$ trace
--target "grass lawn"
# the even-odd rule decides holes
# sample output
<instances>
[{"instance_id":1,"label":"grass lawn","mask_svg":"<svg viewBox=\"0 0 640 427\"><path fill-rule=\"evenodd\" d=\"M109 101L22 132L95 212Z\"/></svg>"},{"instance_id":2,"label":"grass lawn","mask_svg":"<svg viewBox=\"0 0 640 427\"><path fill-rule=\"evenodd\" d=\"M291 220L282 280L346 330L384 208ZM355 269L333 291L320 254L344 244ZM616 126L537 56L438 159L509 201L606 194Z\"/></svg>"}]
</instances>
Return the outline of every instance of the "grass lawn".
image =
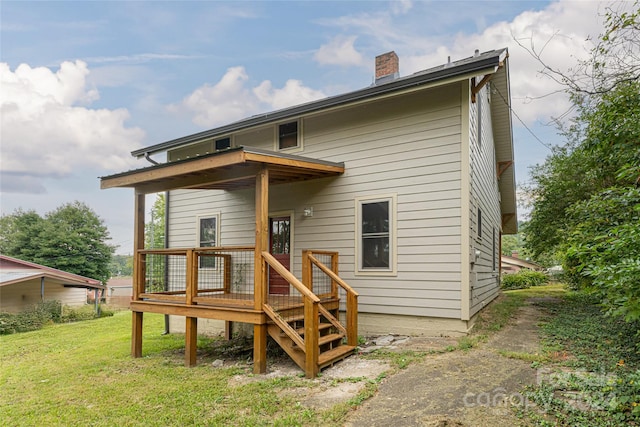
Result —
<instances>
[{"instance_id":1,"label":"grass lawn","mask_svg":"<svg viewBox=\"0 0 640 427\"><path fill-rule=\"evenodd\" d=\"M0 422L3 426L66 425L119 426L148 425L152 426L219 425L336 425L346 411L314 411L298 404L291 393L278 393L278 390L312 386L314 384L297 377L261 380L238 386L229 386L229 378L238 373L248 374L252 367L212 368L208 360L199 360L200 366L186 369L183 365L184 340L181 335L163 335L163 316L145 313L143 348L143 359L133 359L130 355L131 316L129 312L121 312L112 317L70 324L53 325L38 331L0 336ZM206 340L200 340L199 347L206 346Z\"/></svg>"},{"instance_id":2,"label":"grass lawn","mask_svg":"<svg viewBox=\"0 0 640 427\"><path fill-rule=\"evenodd\" d=\"M199 338L198 367L184 368L184 339L182 335L163 335L163 315L145 314L143 346L143 359L134 359L130 357L131 312L118 312L115 316L76 323L52 325L38 331L0 336L0 426L62 425L123 426L153 425L162 426L219 426L223 425L246 426L342 425L349 411L377 392L378 381L369 381L360 393L350 400L322 410L311 409L299 403L297 396L322 383L295 376L272 378L256 376L245 382L230 381L236 374L251 378L252 366L241 362L233 367L215 368L210 365L217 356L210 351L216 342L212 339ZM541 326L543 352L531 360L532 366L550 373L547 380L525 391L525 395L537 407L520 415L525 419L542 426L568 425L609 426L640 425L640 360L638 326L605 317L591 299L565 291L559 284L505 292L480 315L474 333L440 352L471 349L507 325L514 314L528 299L538 297L536 304L545 312ZM398 352L381 351L367 357L387 359L396 370L430 356L424 352Z\"/></svg>"}]
</instances>

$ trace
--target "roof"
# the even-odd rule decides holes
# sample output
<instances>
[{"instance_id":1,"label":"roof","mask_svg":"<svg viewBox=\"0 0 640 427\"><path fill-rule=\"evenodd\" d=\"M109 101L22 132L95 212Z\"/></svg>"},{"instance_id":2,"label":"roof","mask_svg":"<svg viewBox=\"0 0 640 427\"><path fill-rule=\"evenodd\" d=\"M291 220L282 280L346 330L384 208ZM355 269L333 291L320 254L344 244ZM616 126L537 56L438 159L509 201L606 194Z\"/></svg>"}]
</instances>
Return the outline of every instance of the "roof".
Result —
<instances>
[{"instance_id":1,"label":"roof","mask_svg":"<svg viewBox=\"0 0 640 427\"><path fill-rule=\"evenodd\" d=\"M438 66L425 70L381 84L303 104L254 116L226 125L132 151L132 155L136 157L142 157L206 139L225 135L239 130L300 116L314 112L404 90L410 88L452 78L458 78L496 72L508 55L507 48L488 51L478 55Z\"/></svg>"},{"instance_id":2,"label":"roof","mask_svg":"<svg viewBox=\"0 0 640 427\"><path fill-rule=\"evenodd\" d=\"M251 188L255 186L255 176L264 167L268 168L270 184L277 184L339 175L344 172L344 163L338 163L247 147L236 147L214 153L193 158L148 167L101 178L101 188L128 187L135 188L137 192L146 194L180 188L203 189L226 189Z\"/></svg>"},{"instance_id":3,"label":"roof","mask_svg":"<svg viewBox=\"0 0 640 427\"><path fill-rule=\"evenodd\" d=\"M100 281L83 276L71 273L4 255L0 255L0 286L5 286L38 278L47 278L69 286L104 289L105 287Z\"/></svg>"},{"instance_id":4,"label":"roof","mask_svg":"<svg viewBox=\"0 0 640 427\"><path fill-rule=\"evenodd\" d=\"M490 77L493 97L492 113L496 161L500 169L498 186L500 193L503 234L517 234L517 205L516 201L513 139L509 74L507 63L508 51L504 48L482 53L415 73L411 75L343 94L251 117L219 127L157 144L133 151L132 156L141 157L214 138L225 137L234 132L306 116L325 110L373 100L435 85L458 81L484 75ZM340 163L331 164L317 160L244 147L239 147L245 154L233 154L245 156L245 160L232 161L230 153L235 149L150 167L101 178L101 188L132 187L141 193L158 192L178 188L232 189L252 186L259 161L248 159L252 156L261 156L263 165L270 166L270 183L289 182L344 173L344 165ZM287 160L302 162L310 168L286 166ZM247 167L235 168L230 166L241 164Z\"/></svg>"}]
</instances>

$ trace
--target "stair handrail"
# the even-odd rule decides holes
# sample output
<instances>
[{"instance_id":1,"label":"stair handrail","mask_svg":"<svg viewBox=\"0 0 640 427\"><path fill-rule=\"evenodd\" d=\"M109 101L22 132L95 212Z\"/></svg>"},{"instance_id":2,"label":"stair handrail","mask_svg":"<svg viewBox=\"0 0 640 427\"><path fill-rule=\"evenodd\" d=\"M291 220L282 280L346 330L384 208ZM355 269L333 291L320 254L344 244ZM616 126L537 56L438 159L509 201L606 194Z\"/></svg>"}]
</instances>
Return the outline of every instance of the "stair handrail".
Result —
<instances>
[{"instance_id":1,"label":"stair handrail","mask_svg":"<svg viewBox=\"0 0 640 427\"><path fill-rule=\"evenodd\" d=\"M360 295L341 278L330 269L311 254L309 252L308 256L310 261L319 268L340 286L347 292L355 296L359 296Z\"/></svg>"},{"instance_id":2,"label":"stair handrail","mask_svg":"<svg viewBox=\"0 0 640 427\"><path fill-rule=\"evenodd\" d=\"M303 337L291 328L281 328L292 340L298 344L302 343L304 344L301 348L305 354L305 373L308 378L316 378L318 371L319 347L319 307L320 299L275 258L269 252L263 251L261 256L267 263L272 268L282 277L288 282L303 296L304 304L304 325L305 333ZM275 313L270 305L267 303L262 305L266 308L265 312L271 316ZM272 317L272 318L281 327L279 319Z\"/></svg>"},{"instance_id":3,"label":"stair handrail","mask_svg":"<svg viewBox=\"0 0 640 427\"><path fill-rule=\"evenodd\" d=\"M312 301L310 302L317 303L321 300L274 257L269 252L263 251L262 254L263 259L268 263L271 268L272 268L306 298Z\"/></svg>"},{"instance_id":4,"label":"stair handrail","mask_svg":"<svg viewBox=\"0 0 640 427\"><path fill-rule=\"evenodd\" d=\"M307 251L306 255L309 261L315 265L341 287L346 291L346 319L347 345L358 346L358 320L357 316L358 298L359 294L334 272L312 255L311 251Z\"/></svg>"}]
</instances>

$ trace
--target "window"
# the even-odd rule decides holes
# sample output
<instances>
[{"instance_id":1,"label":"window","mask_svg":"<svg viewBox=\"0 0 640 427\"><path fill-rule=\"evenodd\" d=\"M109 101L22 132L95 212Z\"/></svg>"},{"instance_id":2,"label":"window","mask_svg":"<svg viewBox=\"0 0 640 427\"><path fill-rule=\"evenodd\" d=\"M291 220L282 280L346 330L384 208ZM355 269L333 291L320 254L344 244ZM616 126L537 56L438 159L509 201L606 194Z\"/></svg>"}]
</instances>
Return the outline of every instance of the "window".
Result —
<instances>
[{"instance_id":1,"label":"window","mask_svg":"<svg viewBox=\"0 0 640 427\"><path fill-rule=\"evenodd\" d=\"M294 148L299 146L298 131L298 121L293 121L295 122L286 123L278 125L278 149L282 150L285 149Z\"/></svg>"},{"instance_id":2,"label":"window","mask_svg":"<svg viewBox=\"0 0 640 427\"><path fill-rule=\"evenodd\" d=\"M477 215L477 235L478 239L481 239L482 237L482 212L480 208L478 208Z\"/></svg>"},{"instance_id":3,"label":"window","mask_svg":"<svg viewBox=\"0 0 640 427\"><path fill-rule=\"evenodd\" d=\"M212 215L210 216L204 216L198 217L198 247L215 247L217 244L219 219L219 215ZM200 258L200 268L216 268L216 257L202 256Z\"/></svg>"},{"instance_id":4,"label":"window","mask_svg":"<svg viewBox=\"0 0 640 427\"><path fill-rule=\"evenodd\" d=\"M388 197L362 200L357 200L358 224L358 271L365 272L395 272L394 210L395 206L395 196Z\"/></svg>"},{"instance_id":5,"label":"window","mask_svg":"<svg viewBox=\"0 0 640 427\"><path fill-rule=\"evenodd\" d=\"M217 151L227 149L231 147L231 138L229 137L219 139L215 140L215 150Z\"/></svg>"}]
</instances>

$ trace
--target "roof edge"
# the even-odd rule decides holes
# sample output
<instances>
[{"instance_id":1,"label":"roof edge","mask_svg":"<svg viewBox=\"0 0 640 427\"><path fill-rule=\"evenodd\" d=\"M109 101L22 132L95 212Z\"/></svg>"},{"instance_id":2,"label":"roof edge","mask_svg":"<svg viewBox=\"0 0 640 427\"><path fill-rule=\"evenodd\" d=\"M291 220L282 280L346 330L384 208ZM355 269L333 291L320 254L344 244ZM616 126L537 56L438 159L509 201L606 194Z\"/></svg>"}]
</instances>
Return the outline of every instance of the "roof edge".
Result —
<instances>
[{"instance_id":1,"label":"roof edge","mask_svg":"<svg viewBox=\"0 0 640 427\"><path fill-rule=\"evenodd\" d=\"M482 53L477 57L466 58L449 64L445 64L412 74L381 85L368 87L354 91L283 109L256 115L233 123L132 151L131 155L138 158L150 155L204 139L222 135L250 127L271 123L276 121L346 104L413 87L427 84L450 78L461 77L468 74L492 68L496 71L508 54L507 47Z\"/></svg>"}]
</instances>

